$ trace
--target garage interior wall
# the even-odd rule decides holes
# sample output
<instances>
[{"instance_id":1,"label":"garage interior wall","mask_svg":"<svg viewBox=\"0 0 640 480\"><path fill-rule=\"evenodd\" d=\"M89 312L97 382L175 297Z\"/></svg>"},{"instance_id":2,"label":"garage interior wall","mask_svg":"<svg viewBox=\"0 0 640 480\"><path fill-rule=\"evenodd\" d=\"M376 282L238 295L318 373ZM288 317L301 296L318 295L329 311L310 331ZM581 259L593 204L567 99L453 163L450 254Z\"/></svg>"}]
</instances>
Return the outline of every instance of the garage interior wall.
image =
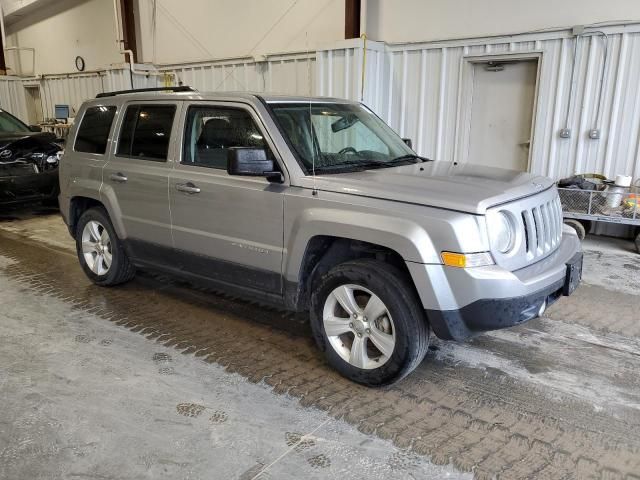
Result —
<instances>
[{"instance_id":1,"label":"garage interior wall","mask_svg":"<svg viewBox=\"0 0 640 480\"><path fill-rule=\"evenodd\" d=\"M419 42L493 36L561 28L576 25L589 25L599 23L618 23L640 20L640 2L633 0L567 0L563 1L551 0L523 1L503 0L366 0L364 3L366 11L366 31L370 38L391 43Z\"/></svg>"},{"instance_id":2,"label":"garage interior wall","mask_svg":"<svg viewBox=\"0 0 640 480\"><path fill-rule=\"evenodd\" d=\"M531 143L530 170L556 179L578 172L600 172L611 177L619 173L640 177L640 97L636 94L640 80L640 22L622 22L588 28L577 42L570 28L515 34L437 41L395 43L358 39L321 42L318 37L312 51L303 48L285 53L262 53L246 54L218 60L160 63L146 67L171 74L171 82L189 85L204 91L238 90L327 95L364 101L404 137L411 138L419 154L438 160L465 159L465 142L468 138L469 82L468 65L479 58L506 60L523 57L537 59L539 69ZM24 95L13 95L17 90L8 82L39 82L46 111L56 103L66 103L75 108L86 98L104 90L130 88L129 72L121 65L95 74L58 76L26 79L5 78L0 84L0 105L21 114ZM164 85L167 79L161 76L133 75L135 87ZM369 0L363 13L369 27L376 2ZM283 2L280 23L285 22L287 8L297 4ZM613 1L610 14L619 14L621 2ZM142 56L149 55L149 45L143 34ZM564 127L571 129L570 138L561 138L559 132ZM600 138L592 139L587 135L593 127L599 130ZM195 59L200 54L194 44L188 49ZM175 5L172 0L160 2L168 9ZM386 2L379 2L380 14L385 14ZM486 18L483 31L492 27ZM278 43L273 49L285 48L285 43ZM533 28L538 24L530 23L520 27ZM141 4L152 4L152 0L140 0ZM538 19L551 24L551 18ZM334 3L327 2L327 13ZM633 11L626 2L626 13ZM301 46L295 41L288 46ZM423 3L440 4L433 0ZM342 19L335 25L344 26Z\"/></svg>"},{"instance_id":3,"label":"garage interior wall","mask_svg":"<svg viewBox=\"0 0 640 480\"><path fill-rule=\"evenodd\" d=\"M271 53L298 51L314 51L321 45L338 41L344 37L345 0L215 0L189 0L187 9L183 0L137 0L139 24L139 61L161 64L231 58Z\"/></svg>"},{"instance_id":4,"label":"garage interior wall","mask_svg":"<svg viewBox=\"0 0 640 480\"><path fill-rule=\"evenodd\" d=\"M9 74L25 75L32 74L56 74L76 71L74 59L78 56L84 57L87 71L108 67L114 63L122 63L122 58L115 40L115 20L112 0L58 0L54 2L21 2L25 10L17 10L12 14L5 17L6 33L6 46L26 49L5 52Z\"/></svg>"},{"instance_id":5,"label":"garage interior wall","mask_svg":"<svg viewBox=\"0 0 640 480\"><path fill-rule=\"evenodd\" d=\"M511 59L521 56L539 56L539 74L531 140L530 171L558 179L576 173L598 172L610 177L620 174L640 177L640 97L636 91L640 81L640 24L600 27L607 35L606 39L599 35L579 37L574 73L572 69L576 39L569 30L456 41L384 45L384 52L374 51L367 55L365 101L402 136L412 138L419 153L435 160L465 160L464 146L469 134L464 115L469 113L468 77L465 73L465 66L476 58ZM361 62L357 51L326 50L318 53L319 94L342 96L358 100L359 73L353 67ZM563 127L571 130L570 138L560 138L560 131ZM591 139L588 132L596 127L601 138ZM605 65L605 43L608 60Z\"/></svg>"}]
</instances>

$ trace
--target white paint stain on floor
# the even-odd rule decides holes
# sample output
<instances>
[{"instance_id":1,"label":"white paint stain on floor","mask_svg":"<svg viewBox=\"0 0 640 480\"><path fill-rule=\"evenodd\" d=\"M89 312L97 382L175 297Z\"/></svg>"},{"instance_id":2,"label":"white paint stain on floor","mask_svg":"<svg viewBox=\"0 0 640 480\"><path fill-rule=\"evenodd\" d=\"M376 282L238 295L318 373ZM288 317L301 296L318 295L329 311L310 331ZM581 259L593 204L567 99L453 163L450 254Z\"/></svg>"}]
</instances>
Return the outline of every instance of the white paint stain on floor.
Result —
<instances>
[{"instance_id":1,"label":"white paint stain on floor","mask_svg":"<svg viewBox=\"0 0 640 480\"><path fill-rule=\"evenodd\" d=\"M624 408L640 411L640 378L637 374L640 369L640 340L613 334L597 333L585 327L565 323L549 318L542 318L533 323L512 329L490 332L468 343L458 343L448 342L441 344L436 356L440 360L474 368L490 369L502 372L509 377L524 384L532 385L542 393L556 398L564 396L592 404L595 410L607 410L615 414L616 409Z\"/></svg>"}]
</instances>

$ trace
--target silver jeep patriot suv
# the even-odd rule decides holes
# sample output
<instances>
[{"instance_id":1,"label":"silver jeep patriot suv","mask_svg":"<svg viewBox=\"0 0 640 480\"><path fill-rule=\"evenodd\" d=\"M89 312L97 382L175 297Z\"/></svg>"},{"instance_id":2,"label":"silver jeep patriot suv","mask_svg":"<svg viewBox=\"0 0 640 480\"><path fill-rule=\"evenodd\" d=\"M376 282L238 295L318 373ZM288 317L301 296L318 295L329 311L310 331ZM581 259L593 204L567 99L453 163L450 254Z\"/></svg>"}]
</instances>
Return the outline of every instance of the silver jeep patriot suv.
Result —
<instances>
[{"instance_id":1,"label":"silver jeep patriot suv","mask_svg":"<svg viewBox=\"0 0 640 480\"><path fill-rule=\"evenodd\" d=\"M373 387L394 382L411 372L426 355L431 330L441 339L462 340L481 332L516 325L541 315L552 302L573 292L581 279L582 255L575 231L563 226L561 204L552 180L532 174L473 165L430 161L417 155L398 135L363 104L332 98L302 98L241 93L202 94L184 86L167 90L106 93L83 104L69 138L60 169L60 205L66 223L76 242L79 261L87 276L98 285L111 286L131 280L137 268L159 270L257 301L297 311L309 311L315 340L335 370L353 380Z\"/></svg>"}]
</instances>

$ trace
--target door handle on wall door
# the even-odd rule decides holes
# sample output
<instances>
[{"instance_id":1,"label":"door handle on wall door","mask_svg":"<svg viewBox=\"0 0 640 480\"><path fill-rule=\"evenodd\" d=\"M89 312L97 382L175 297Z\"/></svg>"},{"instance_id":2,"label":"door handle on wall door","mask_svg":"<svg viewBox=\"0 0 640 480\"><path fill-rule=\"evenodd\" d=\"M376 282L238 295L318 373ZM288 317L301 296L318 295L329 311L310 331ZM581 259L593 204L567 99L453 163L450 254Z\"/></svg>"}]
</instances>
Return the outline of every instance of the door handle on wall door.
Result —
<instances>
[{"instance_id":1,"label":"door handle on wall door","mask_svg":"<svg viewBox=\"0 0 640 480\"><path fill-rule=\"evenodd\" d=\"M117 173L111 174L109 177L111 181L122 183L127 182L127 180L128 180L126 176L119 172Z\"/></svg>"},{"instance_id":2,"label":"door handle on wall door","mask_svg":"<svg viewBox=\"0 0 640 480\"><path fill-rule=\"evenodd\" d=\"M176 183L175 188L179 191L191 194L195 194L200 193L201 189L193 184L194 183L189 182L185 184L177 184Z\"/></svg>"}]
</instances>

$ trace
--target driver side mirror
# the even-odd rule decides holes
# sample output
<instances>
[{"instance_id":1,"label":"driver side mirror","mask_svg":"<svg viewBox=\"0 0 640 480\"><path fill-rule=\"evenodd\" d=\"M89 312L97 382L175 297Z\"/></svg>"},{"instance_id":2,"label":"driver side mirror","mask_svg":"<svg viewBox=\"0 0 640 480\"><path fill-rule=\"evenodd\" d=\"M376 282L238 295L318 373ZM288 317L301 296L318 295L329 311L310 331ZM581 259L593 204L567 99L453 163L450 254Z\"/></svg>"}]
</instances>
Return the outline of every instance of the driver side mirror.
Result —
<instances>
[{"instance_id":1,"label":"driver side mirror","mask_svg":"<svg viewBox=\"0 0 640 480\"><path fill-rule=\"evenodd\" d=\"M412 149L412 139L408 138L402 138L403 142L410 148Z\"/></svg>"},{"instance_id":2,"label":"driver side mirror","mask_svg":"<svg viewBox=\"0 0 640 480\"><path fill-rule=\"evenodd\" d=\"M42 130L42 128L38 125L31 125L28 127L30 131L35 132L41 132Z\"/></svg>"},{"instance_id":3,"label":"driver side mirror","mask_svg":"<svg viewBox=\"0 0 640 480\"><path fill-rule=\"evenodd\" d=\"M244 147L233 147L228 149L227 171L229 175L248 176L266 177L268 181L276 183L283 183L284 179L281 172L274 170L274 161L267 158L267 154L266 150L262 148Z\"/></svg>"}]
</instances>

